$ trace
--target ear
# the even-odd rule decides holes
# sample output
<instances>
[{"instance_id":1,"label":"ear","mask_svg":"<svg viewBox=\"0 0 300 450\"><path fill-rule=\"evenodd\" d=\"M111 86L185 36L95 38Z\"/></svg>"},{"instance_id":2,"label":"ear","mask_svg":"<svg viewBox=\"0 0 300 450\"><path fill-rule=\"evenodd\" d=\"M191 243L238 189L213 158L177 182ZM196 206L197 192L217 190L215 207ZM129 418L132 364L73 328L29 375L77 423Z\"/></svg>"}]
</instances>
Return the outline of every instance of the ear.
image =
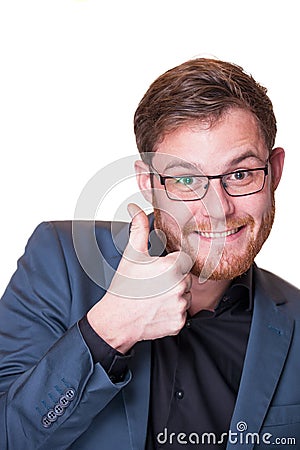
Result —
<instances>
[{"instance_id":1,"label":"ear","mask_svg":"<svg viewBox=\"0 0 300 450\"><path fill-rule=\"evenodd\" d=\"M284 164L285 153L283 148L279 147L273 149L270 155L269 162L270 160L271 167L272 185L275 191L276 187L277 188L281 178Z\"/></svg>"},{"instance_id":2,"label":"ear","mask_svg":"<svg viewBox=\"0 0 300 450\"><path fill-rule=\"evenodd\" d=\"M142 194L146 200L147 201L152 204L152 192L151 177L149 167L147 164L140 160L136 160L138 161L135 161L135 169L137 182L140 190Z\"/></svg>"}]
</instances>

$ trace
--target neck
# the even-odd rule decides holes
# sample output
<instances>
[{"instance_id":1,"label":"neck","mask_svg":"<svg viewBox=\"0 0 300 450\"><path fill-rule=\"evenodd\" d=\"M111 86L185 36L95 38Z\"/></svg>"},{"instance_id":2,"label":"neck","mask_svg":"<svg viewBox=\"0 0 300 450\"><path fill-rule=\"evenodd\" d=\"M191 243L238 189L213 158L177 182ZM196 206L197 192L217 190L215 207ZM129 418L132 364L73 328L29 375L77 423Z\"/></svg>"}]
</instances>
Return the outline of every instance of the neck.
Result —
<instances>
[{"instance_id":1,"label":"neck","mask_svg":"<svg viewBox=\"0 0 300 450\"><path fill-rule=\"evenodd\" d=\"M214 281L208 280L203 283L199 283L199 278L192 274L192 288L191 286L192 299L191 306L188 313L192 316L201 310L214 310L217 305L231 283L231 280L226 280Z\"/></svg>"}]
</instances>

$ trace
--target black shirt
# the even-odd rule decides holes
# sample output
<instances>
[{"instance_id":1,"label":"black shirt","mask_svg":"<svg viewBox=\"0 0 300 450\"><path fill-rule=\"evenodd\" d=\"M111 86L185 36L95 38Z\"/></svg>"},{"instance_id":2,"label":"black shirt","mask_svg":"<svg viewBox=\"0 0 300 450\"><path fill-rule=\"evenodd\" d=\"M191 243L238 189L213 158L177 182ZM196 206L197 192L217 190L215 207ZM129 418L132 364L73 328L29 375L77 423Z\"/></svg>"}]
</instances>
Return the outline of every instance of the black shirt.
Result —
<instances>
[{"instance_id":1,"label":"black shirt","mask_svg":"<svg viewBox=\"0 0 300 450\"><path fill-rule=\"evenodd\" d=\"M203 449L226 448L226 436L222 435L228 431L238 391L248 339L252 315L252 268L247 273L235 280L213 312L204 310L187 319L186 325L177 336L164 338L154 341L152 347L152 366L150 407L146 450L161 449L194 448L197 441ZM205 433L213 433L209 438ZM215 439L216 445L212 445Z\"/></svg>"},{"instance_id":2,"label":"black shirt","mask_svg":"<svg viewBox=\"0 0 300 450\"><path fill-rule=\"evenodd\" d=\"M203 449L226 449L226 437L222 439L222 434L228 431L238 391L248 339L252 316L252 268L247 272L234 280L214 311L202 310L192 317L188 317L185 326L177 336L167 337L153 341L152 346L151 391L146 450L186 448L195 449L197 441ZM107 371L113 382L121 381L127 368L127 360L131 355L123 356L103 341L93 330L84 317L79 323L82 334L90 349L95 362L100 361ZM214 447L212 434L208 437L205 433L213 433L217 443ZM188 442L180 445L179 440Z\"/></svg>"}]
</instances>

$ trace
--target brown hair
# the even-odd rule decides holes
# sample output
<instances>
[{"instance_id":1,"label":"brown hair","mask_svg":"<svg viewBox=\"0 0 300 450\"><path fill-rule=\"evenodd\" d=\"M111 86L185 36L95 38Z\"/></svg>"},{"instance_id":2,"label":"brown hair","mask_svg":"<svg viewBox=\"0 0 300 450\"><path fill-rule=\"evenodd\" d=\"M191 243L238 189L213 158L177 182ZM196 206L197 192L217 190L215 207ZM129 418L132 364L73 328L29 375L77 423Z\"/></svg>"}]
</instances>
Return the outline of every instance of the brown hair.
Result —
<instances>
[{"instance_id":1,"label":"brown hair","mask_svg":"<svg viewBox=\"0 0 300 450\"><path fill-rule=\"evenodd\" d=\"M147 152L154 152L158 143L162 141L165 135L169 132L188 122L207 121L212 125L216 121L229 109L235 107L241 108L251 111L255 116L265 139L266 144L270 152L274 145L276 133L276 120L271 102L267 94L267 89L256 82L252 76L248 74L238 65L214 59L198 58L184 63L166 72L153 82L139 104L134 117L134 128L138 150L144 159Z\"/></svg>"}]
</instances>

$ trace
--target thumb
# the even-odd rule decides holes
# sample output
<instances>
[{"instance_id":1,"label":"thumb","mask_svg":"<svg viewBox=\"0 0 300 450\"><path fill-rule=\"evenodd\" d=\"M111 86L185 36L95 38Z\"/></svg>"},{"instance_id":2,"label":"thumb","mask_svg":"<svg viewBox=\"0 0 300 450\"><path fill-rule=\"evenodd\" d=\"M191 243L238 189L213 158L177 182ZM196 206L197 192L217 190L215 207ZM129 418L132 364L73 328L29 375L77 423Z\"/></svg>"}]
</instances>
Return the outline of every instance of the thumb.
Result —
<instances>
[{"instance_id":1,"label":"thumb","mask_svg":"<svg viewBox=\"0 0 300 450\"><path fill-rule=\"evenodd\" d=\"M137 205L133 203L130 203L127 208L132 220L129 241L128 246L135 251L143 253L148 253L149 226L148 218L144 211Z\"/></svg>"}]
</instances>

